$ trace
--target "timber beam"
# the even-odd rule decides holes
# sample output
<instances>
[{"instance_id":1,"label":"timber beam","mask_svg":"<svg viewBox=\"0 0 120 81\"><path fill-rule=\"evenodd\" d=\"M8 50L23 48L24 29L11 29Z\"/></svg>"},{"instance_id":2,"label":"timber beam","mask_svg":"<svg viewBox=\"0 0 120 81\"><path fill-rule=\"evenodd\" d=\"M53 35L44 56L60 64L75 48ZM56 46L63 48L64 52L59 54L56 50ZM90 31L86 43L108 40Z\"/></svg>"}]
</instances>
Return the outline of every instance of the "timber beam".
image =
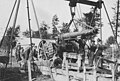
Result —
<instances>
[{"instance_id":1,"label":"timber beam","mask_svg":"<svg viewBox=\"0 0 120 81\"><path fill-rule=\"evenodd\" d=\"M75 7L77 2L78 3L89 5L94 6L98 8L102 8L102 4L103 2L104 1L100 0L96 2L88 0L67 0L65 1L70 1L70 5L71 7Z\"/></svg>"},{"instance_id":2,"label":"timber beam","mask_svg":"<svg viewBox=\"0 0 120 81\"><path fill-rule=\"evenodd\" d=\"M120 63L119 63L116 61L109 60L104 58L101 59L104 61L108 61L106 62L116 64L120 66Z\"/></svg>"}]
</instances>

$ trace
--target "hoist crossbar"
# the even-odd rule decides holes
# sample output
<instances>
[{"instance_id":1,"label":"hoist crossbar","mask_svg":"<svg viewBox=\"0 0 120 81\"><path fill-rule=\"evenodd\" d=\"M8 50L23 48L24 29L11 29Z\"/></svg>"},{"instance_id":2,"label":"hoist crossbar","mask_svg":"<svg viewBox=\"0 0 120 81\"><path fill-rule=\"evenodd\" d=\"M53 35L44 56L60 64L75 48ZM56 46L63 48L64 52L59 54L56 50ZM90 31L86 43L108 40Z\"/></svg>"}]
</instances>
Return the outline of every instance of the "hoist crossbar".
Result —
<instances>
[{"instance_id":1,"label":"hoist crossbar","mask_svg":"<svg viewBox=\"0 0 120 81\"><path fill-rule=\"evenodd\" d=\"M103 2L104 1L100 0L96 2L87 0L67 0L65 1L70 1L70 4L75 3L79 3L89 5L94 6L100 8L102 8L102 4Z\"/></svg>"}]
</instances>

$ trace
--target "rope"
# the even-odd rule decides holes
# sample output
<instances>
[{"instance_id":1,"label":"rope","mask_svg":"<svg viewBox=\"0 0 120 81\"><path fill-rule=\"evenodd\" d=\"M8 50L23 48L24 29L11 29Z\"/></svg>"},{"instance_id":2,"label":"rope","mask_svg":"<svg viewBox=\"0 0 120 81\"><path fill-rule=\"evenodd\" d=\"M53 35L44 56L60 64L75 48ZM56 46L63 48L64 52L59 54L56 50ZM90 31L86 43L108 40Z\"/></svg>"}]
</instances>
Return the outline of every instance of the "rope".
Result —
<instances>
[{"instance_id":1,"label":"rope","mask_svg":"<svg viewBox=\"0 0 120 81\"><path fill-rule=\"evenodd\" d=\"M74 12L72 11L72 7L70 7L70 10L72 18L68 24L67 29L68 30L74 19L75 13L75 6L74 8Z\"/></svg>"},{"instance_id":2,"label":"rope","mask_svg":"<svg viewBox=\"0 0 120 81\"><path fill-rule=\"evenodd\" d=\"M4 31L3 37L1 41L0 46L1 47L3 41L8 28L11 18L13 14L13 12L15 8L17 1L18 0L15 0L14 5L11 12L8 22L6 26L5 33Z\"/></svg>"},{"instance_id":3,"label":"rope","mask_svg":"<svg viewBox=\"0 0 120 81\"><path fill-rule=\"evenodd\" d=\"M86 24L87 23L81 22L83 21L79 21L75 19L74 20L79 22L84 25L92 29L93 29L95 28L91 26Z\"/></svg>"},{"instance_id":4,"label":"rope","mask_svg":"<svg viewBox=\"0 0 120 81\"><path fill-rule=\"evenodd\" d=\"M76 29L78 29L74 21L73 22L73 23Z\"/></svg>"}]
</instances>

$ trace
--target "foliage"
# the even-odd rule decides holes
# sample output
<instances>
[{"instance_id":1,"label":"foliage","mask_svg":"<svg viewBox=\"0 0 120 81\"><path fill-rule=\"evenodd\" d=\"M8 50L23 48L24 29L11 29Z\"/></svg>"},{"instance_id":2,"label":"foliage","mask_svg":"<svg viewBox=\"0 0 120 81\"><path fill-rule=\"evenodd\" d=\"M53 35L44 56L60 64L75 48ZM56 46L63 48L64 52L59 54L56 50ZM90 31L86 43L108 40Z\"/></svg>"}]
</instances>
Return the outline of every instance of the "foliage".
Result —
<instances>
[{"instance_id":1,"label":"foliage","mask_svg":"<svg viewBox=\"0 0 120 81\"><path fill-rule=\"evenodd\" d=\"M120 49L117 49L115 52L115 58L120 58Z\"/></svg>"},{"instance_id":2,"label":"foliage","mask_svg":"<svg viewBox=\"0 0 120 81\"><path fill-rule=\"evenodd\" d=\"M28 38L30 37L30 32L27 30L22 33L23 35L24 36Z\"/></svg>"},{"instance_id":3,"label":"foliage","mask_svg":"<svg viewBox=\"0 0 120 81\"><path fill-rule=\"evenodd\" d=\"M58 19L57 15L54 15L52 19L52 24L53 28L52 29L53 37L51 38L56 38L54 37L58 36L59 32L57 28L57 26L59 23L59 17Z\"/></svg>"},{"instance_id":4,"label":"foliage","mask_svg":"<svg viewBox=\"0 0 120 81\"><path fill-rule=\"evenodd\" d=\"M100 20L100 14L97 9L95 9L92 7L90 12L86 13L84 13L85 18L84 19L87 25L89 25L93 27L99 27L100 26L100 22L101 18ZM101 25L102 27L102 24Z\"/></svg>"},{"instance_id":5,"label":"foliage","mask_svg":"<svg viewBox=\"0 0 120 81\"><path fill-rule=\"evenodd\" d=\"M40 36L39 31L33 31L32 37L35 38L40 38Z\"/></svg>"},{"instance_id":6,"label":"foliage","mask_svg":"<svg viewBox=\"0 0 120 81\"><path fill-rule=\"evenodd\" d=\"M111 36L109 37L108 38L106 42L107 45L110 45L115 43L115 37Z\"/></svg>"},{"instance_id":7,"label":"foliage","mask_svg":"<svg viewBox=\"0 0 120 81\"><path fill-rule=\"evenodd\" d=\"M53 28L52 33L53 31L53 37L54 39L57 35L58 37L58 34L62 33L66 33L70 32L70 30L68 26L68 23L64 23L64 21L61 26L59 26L61 28L59 32L58 30L59 19L57 15L54 15L52 19L52 24Z\"/></svg>"},{"instance_id":8,"label":"foliage","mask_svg":"<svg viewBox=\"0 0 120 81\"><path fill-rule=\"evenodd\" d=\"M34 38L40 38L40 36L41 33L41 38L44 39L48 39L49 38L47 30L49 29L49 26L43 21L40 25L40 30L39 30L35 31L32 30L31 33L31 37ZM30 37L30 32L31 31L27 30L23 32L23 35L28 38ZM39 31L40 31L40 33L39 35Z\"/></svg>"},{"instance_id":9,"label":"foliage","mask_svg":"<svg viewBox=\"0 0 120 81\"><path fill-rule=\"evenodd\" d=\"M9 28L6 33L6 37L5 35L1 41L1 46L2 48L6 48L7 46L7 49L11 47L10 46L11 44L13 49L16 45L16 41L17 43L16 37L19 37L20 27L20 25L19 25L14 29L14 31L12 27ZM12 33L13 30L13 35Z\"/></svg>"},{"instance_id":10,"label":"foliage","mask_svg":"<svg viewBox=\"0 0 120 81\"><path fill-rule=\"evenodd\" d=\"M59 33L56 27L55 26L51 29L54 29L52 31L53 35L52 33L52 38L55 39L56 35L57 37Z\"/></svg>"},{"instance_id":11,"label":"foliage","mask_svg":"<svg viewBox=\"0 0 120 81\"><path fill-rule=\"evenodd\" d=\"M68 27L68 23L64 23L63 21L62 25L62 29L61 30L60 29L61 33L66 33L70 32L70 28Z\"/></svg>"},{"instance_id":12,"label":"foliage","mask_svg":"<svg viewBox=\"0 0 120 81\"><path fill-rule=\"evenodd\" d=\"M44 21L41 23L40 31L42 40L43 39L48 39L49 37L48 36L48 32L47 31L49 27Z\"/></svg>"},{"instance_id":13,"label":"foliage","mask_svg":"<svg viewBox=\"0 0 120 81\"><path fill-rule=\"evenodd\" d=\"M58 25L59 23L59 19L57 15L55 14L52 19L52 25Z\"/></svg>"},{"instance_id":14,"label":"foliage","mask_svg":"<svg viewBox=\"0 0 120 81\"><path fill-rule=\"evenodd\" d=\"M13 31L13 36L15 37L19 37L20 27L20 25L19 25L13 30L13 28L11 26L7 31L6 35L9 36L11 36L12 32L12 29Z\"/></svg>"}]
</instances>

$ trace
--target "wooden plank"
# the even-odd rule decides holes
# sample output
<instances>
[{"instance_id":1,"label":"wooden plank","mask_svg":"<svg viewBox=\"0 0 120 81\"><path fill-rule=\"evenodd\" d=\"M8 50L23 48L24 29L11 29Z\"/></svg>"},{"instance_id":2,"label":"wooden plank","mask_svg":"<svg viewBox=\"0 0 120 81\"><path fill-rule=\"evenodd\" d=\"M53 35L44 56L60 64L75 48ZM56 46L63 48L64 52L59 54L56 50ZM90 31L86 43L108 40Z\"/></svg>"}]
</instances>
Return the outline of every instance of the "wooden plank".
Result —
<instances>
[{"instance_id":1,"label":"wooden plank","mask_svg":"<svg viewBox=\"0 0 120 81\"><path fill-rule=\"evenodd\" d=\"M69 66L78 67L78 64L76 63L68 63Z\"/></svg>"},{"instance_id":2,"label":"wooden plank","mask_svg":"<svg viewBox=\"0 0 120 81\"><path fill-rule=\"evenodd\" d=\"M94 69L94 67L84 67L87 69Z\"/></svg>"},{"instance_id":3,"label":"wooden plank","mask_svg":"<svg viewBox=\"0 0 120 81\"><path fill-rule=\"evenodd\" d=\"M67 53L66 57L69 58L79 59L78 58L78 54L76 53Z\"/></svg>"},{"instance_id":4,"label":"wooden plank","mask_svg":"<svg viewBox=\"0 0 120 81\"><path fill-rule=\"evenodd\" d=\"M110 63L117 64L118 64L119 67L120 65L120 63L116 62L117 61L113 61L103 58L101 59L104 60Z\"/></svg>"},{"instance_id":5,"label":"wooden plank","mask_svg":"<svg viewBox=\"0 0 120 81\"><path fill-rule=\"evenodd\" d=\"M111 70L105 69L107 68L98 67L97 70L97 72L100 72L108 74L112 74Z\"/></svg>"},{"instance_id":6,"label":"wooden plank","mask_svg":"<svg viewBox=\"0 0 120 81\"><path fill-rule=\"evenodd\" d=\"M114 63L115 65L116 61L112 61L107 59L102 58L102 60L104 60L110 63Z\"/></svg>"},{"instance_id":7,"label":"wooden plank","mask_svg":"<svg viewBox=\"0 0 120 81\"><path fill-rule=\"evenodd\" d=\"M69 73L68 64L68 60L66 60L65 63L66 67L66 71L67 81L69 81Z\"/></svg>"},{"instance_id":8,"label":"wooden plank","mask_svg":"<svg viewBox=\"0 0 120 81\"><path fill-rule=\"evenodd\" d=\"M28 75L29 81L32 81L31 70L31 64L29 60L27 61L28 67Z\"/></svg>"}]
</instances>

